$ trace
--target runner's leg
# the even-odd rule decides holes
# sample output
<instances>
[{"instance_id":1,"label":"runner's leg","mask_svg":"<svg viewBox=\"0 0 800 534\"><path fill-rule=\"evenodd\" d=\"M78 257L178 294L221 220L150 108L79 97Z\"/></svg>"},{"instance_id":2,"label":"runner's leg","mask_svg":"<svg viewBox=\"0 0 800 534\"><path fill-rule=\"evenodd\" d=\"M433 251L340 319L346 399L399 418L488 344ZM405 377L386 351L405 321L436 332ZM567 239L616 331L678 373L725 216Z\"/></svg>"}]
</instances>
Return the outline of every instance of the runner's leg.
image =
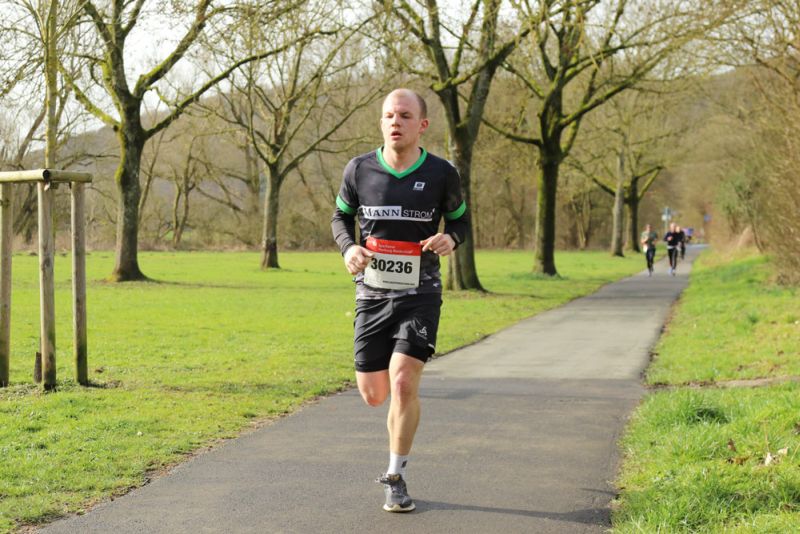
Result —
<instances>
[{"instance_id":1,"label":"runner's leg","mask_svg":"<svg viewBox=\"0 0 800 534\"><path fill-rule=\"evenodd\" d=\"M387 423L390 439L390 452L404 456L409 454L420 418L420 405L418 393L424 363L418 359L401 353L394 353L391 359L389 371L389 380L391 391L391 398Z\"/></svg>"}]
</instances>

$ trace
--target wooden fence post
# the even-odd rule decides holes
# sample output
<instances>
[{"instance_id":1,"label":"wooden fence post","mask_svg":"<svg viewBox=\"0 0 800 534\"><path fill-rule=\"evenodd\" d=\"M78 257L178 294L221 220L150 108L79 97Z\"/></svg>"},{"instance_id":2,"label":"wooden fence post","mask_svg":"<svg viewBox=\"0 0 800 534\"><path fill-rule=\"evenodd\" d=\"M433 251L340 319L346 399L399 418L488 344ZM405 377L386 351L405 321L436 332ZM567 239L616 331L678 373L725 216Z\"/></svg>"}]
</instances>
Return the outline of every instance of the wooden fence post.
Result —
<instances>
[{"instance_id":1,"label":"wooden fence post","mask_svg":"<svg viewBox=\"0 0 800 534\"><path fill-rule=\"evenodd\" d=\"M40 285L40 338L42 364L43 386L45 390L52 390L56 388L55 319L54 275L54 230L52 222L53 191L49 183L41 182L37 184L38 203Z\"/></svg>"},{"instance_id":2,"label":"wooden fence post","mask_svg":"<svg viewBox=\"0 0 800 534\"><path fill-rule=\"evenodd\" d=\"M85 386L89 384L88 373L87 342L86 297L85 244L84 199L84 183L74 182L71 186L71 211L73 267L72 277L73 289L74 352L76 371L76 379L78 383Z\"/></svg>"},{"instance_id":3,"label":"wooden fence post","mask_svg":"<svg viewBox=\"0 0 800 534\"><path fill-rule=\"evenodd\" d=\"M13 235L12 226L13 222L12 211L12 184L3 182L0 186L0 387L7 387L9 383L10 367L10 329L12 246Z\"/></svg>"}]
</instances>

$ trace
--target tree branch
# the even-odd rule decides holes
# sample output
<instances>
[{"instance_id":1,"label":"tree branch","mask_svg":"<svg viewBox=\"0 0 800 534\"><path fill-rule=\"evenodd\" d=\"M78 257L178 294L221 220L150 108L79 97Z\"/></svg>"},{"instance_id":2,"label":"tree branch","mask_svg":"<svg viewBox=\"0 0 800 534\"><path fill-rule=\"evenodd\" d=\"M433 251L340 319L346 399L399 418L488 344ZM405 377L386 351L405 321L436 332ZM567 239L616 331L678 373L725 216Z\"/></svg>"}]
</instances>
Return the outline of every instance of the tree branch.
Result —
<instances>
[{"instance_id":1,"label":"tree branch","mask_svg":"<svg viewBox=\"0 0 800 534\"><path fill-rule=\"evenodd\" d=\"M133 93L137 98L141 98L150 87L166 75L184 56L190 47L195 41L209 19L217 13L222 11L219 9L212 10L210 13L206 13L211 0L200 0L197 6L195 14L195 19L193 23L176 47L163 61L149 72L140 76L134 88Z\"/></svg>"}]
</instances>

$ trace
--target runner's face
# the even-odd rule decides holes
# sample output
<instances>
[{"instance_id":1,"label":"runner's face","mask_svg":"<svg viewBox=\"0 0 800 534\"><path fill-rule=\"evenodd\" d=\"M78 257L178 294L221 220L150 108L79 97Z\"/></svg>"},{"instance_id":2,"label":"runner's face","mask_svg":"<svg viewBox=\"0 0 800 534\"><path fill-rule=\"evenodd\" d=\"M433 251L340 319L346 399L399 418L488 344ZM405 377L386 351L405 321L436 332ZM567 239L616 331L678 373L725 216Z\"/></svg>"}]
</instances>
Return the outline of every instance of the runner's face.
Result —
<instances>
[{"instance_id":1,"label":"runner's face","mask_svg":"<svg viewBox=\"0 0 800 534\"><path fill-rule=\"evenodd\" d=\"M412 95L401 92L390 93L384 102L382 115L380 123L385 146L399 152L409 148L416 148L419 144L420 135L426 130L428 123L428 118L421 118L421 110L416 98Z\"/></svg>"}]
</instances>

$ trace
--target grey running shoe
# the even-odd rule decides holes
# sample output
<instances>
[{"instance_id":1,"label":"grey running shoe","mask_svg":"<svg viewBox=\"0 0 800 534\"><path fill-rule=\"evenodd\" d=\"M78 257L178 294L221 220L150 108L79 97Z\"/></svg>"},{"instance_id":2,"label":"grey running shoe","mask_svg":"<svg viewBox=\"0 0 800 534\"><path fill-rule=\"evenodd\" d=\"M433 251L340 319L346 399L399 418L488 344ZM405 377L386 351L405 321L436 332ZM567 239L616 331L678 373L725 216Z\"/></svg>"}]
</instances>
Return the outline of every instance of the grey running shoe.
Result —
<instances>
[{"instance_id":1,"label":"grey running shoe","mask_svg":"<svg viewBox=\"0 0 800 534\"><path fill-rule=\"evenodd\" d=\"M409 512L415 509L415 504L408 494L406 483L400 474L384 474L376 481L384 485L386 500L383 509L389 512Z\"/></svg>"}]
</instances>

